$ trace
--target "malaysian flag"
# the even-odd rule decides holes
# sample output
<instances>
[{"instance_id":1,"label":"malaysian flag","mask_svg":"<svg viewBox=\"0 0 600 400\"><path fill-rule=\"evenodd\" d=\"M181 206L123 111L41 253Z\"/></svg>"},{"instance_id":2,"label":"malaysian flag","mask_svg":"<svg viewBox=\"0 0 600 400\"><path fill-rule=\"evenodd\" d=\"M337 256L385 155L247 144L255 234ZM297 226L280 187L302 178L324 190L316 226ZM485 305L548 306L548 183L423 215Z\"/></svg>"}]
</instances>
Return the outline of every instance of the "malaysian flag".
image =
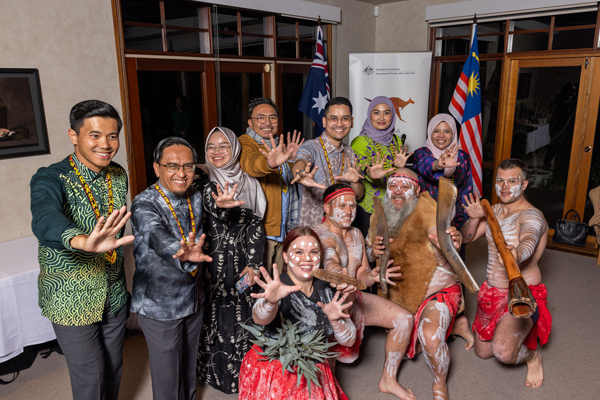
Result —
<instances>
[{"instance_id":1,"label":"malaysian flag","mask_svg":"<svg viewBox=\"0 0 600 400\"><path fill-rule=\"evenodd\" d=\"M481 114L481 91L479 69L479 57L477 39L477 24L474 24L470 51L458 81L451 101L449 107L449 111L459 122L461 127L460 132L460 142L461 148L469 154L471 161L471 167L474 184L480 193L482 193L482 137Z\"/></svg>"},{"instance_id":2,"label":"malaysian flag","mask_svg":"<svg viewBox=\"0 0 600 400\"><path fill-rule=\"evenodd\" d=\"M315 122L319 129L319 135L323 130L322 119L324 116L324 108L330 98L330 91L328 69L327 59L325 49L323 43L323 32L320 25L318 26L317 37L317 46L315 56L309 74L298 108L302 112Z\"/></svg>"}]
</instances>

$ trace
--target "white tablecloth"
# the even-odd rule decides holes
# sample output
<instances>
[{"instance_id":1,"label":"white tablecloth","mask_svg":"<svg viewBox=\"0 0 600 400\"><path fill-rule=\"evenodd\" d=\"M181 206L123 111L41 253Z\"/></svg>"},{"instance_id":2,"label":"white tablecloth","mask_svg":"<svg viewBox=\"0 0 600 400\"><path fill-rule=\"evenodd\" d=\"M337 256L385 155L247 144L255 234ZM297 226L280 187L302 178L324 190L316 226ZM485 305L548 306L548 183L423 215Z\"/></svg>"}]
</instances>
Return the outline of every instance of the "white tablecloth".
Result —
<instances>
[{"instance_id":1,"label":"white tablecloth","mask_svg":"<svg viewBox=\"0 0 600 400\"><path fill-rule=\"evenodd\" d=\"M40 271L37 258L38 252L38 242L33 236L0 244L0 363L10 359L22 353L25 346L43 343L55 339L55 335L50 321L41 315L41 311L38 305L38 296L37 279Z\"/></svg>"},{"instance_id":2,"label":"white tablecloth","mask_svg":"<svg viewBox=\"0 0 600 400\"><path fill-rule=\"evenodd\" d=\"M534 124L529 126L537 128L527 134L527 141L526 154L530 153L550 143L551 139L549 132L549 124Z\"/></svg>"}]
</instances>

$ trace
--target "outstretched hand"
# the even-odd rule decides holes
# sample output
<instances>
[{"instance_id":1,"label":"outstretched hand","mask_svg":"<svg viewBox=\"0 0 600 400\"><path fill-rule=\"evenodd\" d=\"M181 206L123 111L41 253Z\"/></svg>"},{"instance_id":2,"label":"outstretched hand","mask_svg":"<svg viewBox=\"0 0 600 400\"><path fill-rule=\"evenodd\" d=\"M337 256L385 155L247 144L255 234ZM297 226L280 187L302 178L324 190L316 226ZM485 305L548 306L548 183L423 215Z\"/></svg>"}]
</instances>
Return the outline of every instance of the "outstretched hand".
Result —
<instances>
[{"instance_id":1,"label":"outstretched hand","mask_svg":"<svg viewBox=\"0 0 600 400\"><path fill-rule=\"evenodd\" d=\"M457 144L453 144L450 148L446 148L444 153L441 154L437 164L438 168L450 168L459 166L460 164L457 159L458 151L460 150L460 146L457 146Z\"/></svg>"},{"instance_id":2,"label":"outstretched hand","mask_svg":"<svg viewBox=\"0 0 600 400\"><path fill-rule=\"evenodd\" d=\"M480 218L485 216L483 209L481 205L480 198L479 194L475 188L474 193L470 193L468 197L467 196L463 196L466 206L463 203L462 207L466 210L465 211L469 218L475 219Z\"/></svg>"},{"instance_id":3,"label":"outstretched hand","mask_svg":"<svg viewBox=\"0 0 600 400\"><path fill-rule=\"evenodd\" d=\"M342 318L350 318L349 314L345 313L344 311L350 308L353 303L351 302L344 304L344 300L345 301L349 295L349 293L344 293L340 298L340 292L337 290L331 302L324 304L321 302L317 302L317 305L322 309L324 313L330 321L336 321Z\"/></svg>"},{"instance_id":4,"label":"outstretched hand","mask_svg":"<svg viewBox=\"0 0 600 400\"><path fill-rule=\"evenodd\" d=\"M401 168L405 167L407 161L413 153L412 152L407 154L408 150L408 146L403 146L400 150L399 152L395 153L395 159L394 157L393 165L397 168Z\"/></svg>"},{"instance_id":5,"label":"outstretched hand","mask_svg":"<svg viewBox=\"0 0 600 400\"><path fill-rule=\"evenodd\" d=\"M319 167L317 166L314 167L311 173L311 163L308 163L305 170L297 170L294 178L290 184L299 183L306 187L312 187L324 190L326 189L326 186L317 183L314 179L314 177Z\"/></svg>"},{"instance_id":6,"label":"outstretched hand","mask_svg":"<svg viewBox=\"0 0 600 400\"><path fill-rule=\"evenodd\" d=\"M223 190L222 191L220 185L216 184L217 190L217 196L213 191L212 195L218 208L233 208L241 205L245 203L245 201L238 201L234 200L234 196L237 189L237 184L234 185L231 191L229 191L229 184L227 181Z\"/></svg>"},{"instance_id":7,"label":"outstretched hand","mask_svg":"<svg viewBox=\"0 0 600 400\"><path fill-rule=\"evenodd\" d=\"M374 180L383 178L389 173L394 171L394 168L384 169L385 161L385 156L382 161L378 152L375 159L374 156L371 161L371 166L367 166L366 169L367 174L370 178Z\"/></svg>"},{"instance_id":8,"label":"outstretched hand","mask_svg":"<svg viewBox=\"0 0 600 400\"><path fill-rule=\"evenodd\" d=\"M291 286L283 284L280 280L276 264L273 264L273 278L271 278L264 267L260 267L260 271L263 277L264 281L257 277L255 278L255 282L266 291L259 293L250 293L251 297L256 298L264 298L268 303L277 304L282 299L288 296L290 293L300 291L301 287L299 285Z\"/></svg>"},{"instance_id":9,"label":"outstretched hand","mask_svg":"<svg viewBox=\"0 0 600 400\"><path fill-rule=\"evenodd\" d=\"M196 244L195 238L195 234L190 231L187 244L184 240L180 240L181 247L179 251L172 258L177 258L181 261L188 261L196 263L207 261L208 262L212 261L212 257L203 254L202 248L205 240L205 234L201 235L197 243Z\"/></svg>"},{"instance_id":10,"label":"outstretched hand","mask_svg":"<svg viewBox=\"0 0 600 400\"><path fill-rule=\"evenodd\" d=\"M79 235L72 238L70 243L73 248L87 252L100 253L108 252L117 248L134 240L134 236L130 235L117 239L116 237L122 229L131 216L131 212L127 212L126 206L118 210L114 210L112 214L105 219L103 216L99 218L92 232L89 236L83 235Z\"/></svg>"},{"instance_id":11,"label":"outstretched hand","mask_svg":"<svg viewBox=\"0 0 600 400\"><path fill-rule=\"evenodd\" d=\"M291 151L290 155L290 159L294 159L295 158L300 147L304 142L304 138L301 139L301 132L294 130L293 136L290 139L290 132L288 132L287 137L287 145L288 151Z\"/></svg>"},{"instance_id":12,"label":"outstretched hand","mask_svg":"<svg viewBox=\"0 0 600 400\"><path fill-rule=\"evenodd\" d=\"M346 172L339 176L333 176L334 180L338 180L347 182L352 183L356 183L360 181L360 180L365 178L358 171L356 167L357 165L357 160L355 156L352 160L346 157L346 164L348 167Z\"/></svg>"},{"instance_id":13,"label":"outstretched hand","mask_svg":"<svg viewBox=\"0 0 600 400\"><path fill-rule=\"evenodd\" d=\"M272 169L278 168L281 165L289 160L294 149L286 148L286 146L283 139L283 135L280 135L279 144L277 145L274 138L270 132L269 136L270 140L270 147L264 139L262 139L263 146L269 151L259 148L260 153L266 157L268 166Z\"/></svg>"},{"instance_id":14,"label":"outstretched hand","mask_svg":"<svg viewBox=\"0 0 600 400\"><path fill-rule=\"evenodd\" d=\"M386 282L391 285L396 285L396 283L389 278L400 277L402 274L398 272L401 268L400 266L389 268L389 266L393 264L394 260L389 260L387 264L386 275ZM375 282L380 283L380 279L379 274L380 268L379 266L371 271L371 276Z\"/></svg>"}]
</instances>

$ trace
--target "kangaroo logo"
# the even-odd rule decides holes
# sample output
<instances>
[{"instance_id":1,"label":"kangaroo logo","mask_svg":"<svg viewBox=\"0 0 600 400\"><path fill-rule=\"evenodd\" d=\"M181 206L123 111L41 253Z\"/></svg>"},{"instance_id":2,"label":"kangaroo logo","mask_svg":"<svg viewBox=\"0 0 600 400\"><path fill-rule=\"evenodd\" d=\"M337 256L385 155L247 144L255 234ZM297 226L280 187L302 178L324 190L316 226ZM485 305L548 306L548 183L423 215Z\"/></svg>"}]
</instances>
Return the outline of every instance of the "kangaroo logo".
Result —
<instances>
[{"instance_id":1,"label":"kangaroo logo","mask_svg":"<svg viewBox=\"0 0 600 400\"><path fill-rule=\"evenodd\" d=\"M402 119L400 111L404 109L407 105L411 104L415 104L415 102L409 97L408 101L403 100L397 97L390 97L390 99L394 105L396 114L397 115L399 120L400 120L404 122L407 122ZM367 101L371 102L371 99L365 98Z\"/></svg>"}]
</instances>

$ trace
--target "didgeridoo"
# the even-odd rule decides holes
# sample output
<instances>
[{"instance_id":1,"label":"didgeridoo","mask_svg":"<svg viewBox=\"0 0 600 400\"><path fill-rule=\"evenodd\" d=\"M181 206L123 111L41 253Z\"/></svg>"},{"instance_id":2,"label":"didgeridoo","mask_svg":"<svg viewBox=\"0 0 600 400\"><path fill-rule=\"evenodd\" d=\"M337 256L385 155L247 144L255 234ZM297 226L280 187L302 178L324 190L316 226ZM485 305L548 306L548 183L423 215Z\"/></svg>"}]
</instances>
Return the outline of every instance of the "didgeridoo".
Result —
<instances>
[{"instance_id":1,"label":"didgeridoo","mask_svg":"<svg viewBox=\"0 0 600 400\"><path fill-rule=\"evenodd\" d=\"M506 269L509 281L508 304L509 312L514 316L520 318L527 318L531 316L535 310L537 306L535 299L532 295L510 250L507 249L507 244L503 235L499 224L488 201L482 198L481 203L484 213L492 234L493 239Z\"/></svg>"}]
</instances>

